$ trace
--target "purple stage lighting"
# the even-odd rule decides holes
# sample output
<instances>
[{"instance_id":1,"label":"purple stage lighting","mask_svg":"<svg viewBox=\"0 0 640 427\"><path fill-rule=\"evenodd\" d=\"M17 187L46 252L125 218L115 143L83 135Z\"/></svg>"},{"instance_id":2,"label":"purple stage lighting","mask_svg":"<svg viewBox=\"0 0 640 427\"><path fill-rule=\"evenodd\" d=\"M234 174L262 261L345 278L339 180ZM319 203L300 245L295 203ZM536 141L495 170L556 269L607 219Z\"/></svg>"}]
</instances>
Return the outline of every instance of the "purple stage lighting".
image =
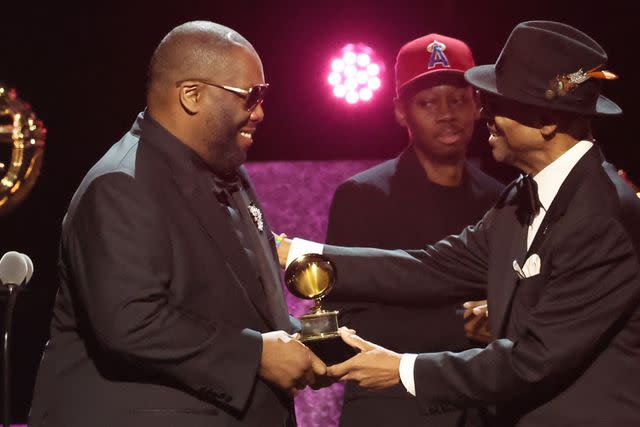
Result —
<instances>
[{"instance_id":1,"label":"purple stage lighting","mask_svg":"<svg viewBox=\"0 0 640 427\"><path fill-rule=\"evenodd\" d=\"M384 68L384 64L378 59L374 51L368 46L361 43L356 44L348 44L343 47L340 52L331 62L330 71L326 80L332 88L333 95L352 105L361 102L368 102L372 100L375 94L381 87L381 80L380 76Z\"/></svg>"}]
</instances>

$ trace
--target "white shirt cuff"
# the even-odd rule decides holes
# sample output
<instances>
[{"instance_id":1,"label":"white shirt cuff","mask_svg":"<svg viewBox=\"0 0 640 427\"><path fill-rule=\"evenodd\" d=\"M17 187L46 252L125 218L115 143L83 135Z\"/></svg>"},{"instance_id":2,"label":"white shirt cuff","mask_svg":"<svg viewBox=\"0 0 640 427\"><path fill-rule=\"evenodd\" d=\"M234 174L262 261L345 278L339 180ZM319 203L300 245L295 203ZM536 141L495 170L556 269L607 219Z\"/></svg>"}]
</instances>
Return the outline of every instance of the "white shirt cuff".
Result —
<instances>
[{"instance_id":1,"label":"white shirt cuff","mask_svg":"<svg viewBox=\"0 0 640 427\"><path fill-rule=\"evenodd\" d=\"M288 267L290 263L300 256L311 253L323 254L324 245L319 243L298 238L294 238L289 249L285 267Z\"/></svg>"},{"instance_id":2,"label":"white shirt cuff","mask_svg":"<svg viewBox=\"0 0 640 427\"><path fill-rule=\"evenodd\" d=\"M415 384L414 377L414 365L417 358L418 354L407 353L402 355L400 364L399 369L399 373L401 381L409 394L416 396Z\"/></svg>"}]
</instances>

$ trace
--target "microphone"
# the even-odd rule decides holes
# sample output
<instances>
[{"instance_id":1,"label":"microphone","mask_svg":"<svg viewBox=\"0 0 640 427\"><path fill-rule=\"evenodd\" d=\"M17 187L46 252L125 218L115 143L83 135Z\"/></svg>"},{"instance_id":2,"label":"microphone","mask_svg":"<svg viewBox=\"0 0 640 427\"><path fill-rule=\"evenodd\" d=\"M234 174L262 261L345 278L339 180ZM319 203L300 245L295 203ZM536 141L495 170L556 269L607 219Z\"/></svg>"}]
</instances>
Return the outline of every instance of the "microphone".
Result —
<instances>
[{"instance_id":1,"label":"microphone","mask_svg":"<svg viewBox=\"0 0 640 427\"><path fill-rule=\"evenodd\" d=\"M25 281L28 281L27 277L31 278L29 266L31 264L31 274L33 271L33 265L30 259L21 253L14 251L10 251L5 253L0 260L0 282L6 286L21 286Z\"/></svg>"},{"instance_id":2,"label":"microphone","mask_svg":"<svg viewBox=\"0 0 640 427\"><path fill-rule=\"evenodd\" d=\"M30 281L33 275L34 271L34 266L32 261L30 257L23 253L21 254L24 258L27 265L27 275L24 282L25 285Z\"/></svg>"},{"instance_id":3,"label":"microphone","mask_svg":"<svg viewBox=\"0 0 640 427\"><path fill-rule=\"evenodd\" d=\"M34 268L33 263L30 258L26 255L16 251L9 251L0 258L0 284L5 286L8 291L7 303L5 309L5 319L3 335L3 364L2 371L3 375L2 396L4 409L2 415L3 425L9 426L10 422L10 407L11 399L10 376L11 374L10 365L12 321L18 293L20 286L29 282L33 274Z\"/></svg>"}]
</instances>

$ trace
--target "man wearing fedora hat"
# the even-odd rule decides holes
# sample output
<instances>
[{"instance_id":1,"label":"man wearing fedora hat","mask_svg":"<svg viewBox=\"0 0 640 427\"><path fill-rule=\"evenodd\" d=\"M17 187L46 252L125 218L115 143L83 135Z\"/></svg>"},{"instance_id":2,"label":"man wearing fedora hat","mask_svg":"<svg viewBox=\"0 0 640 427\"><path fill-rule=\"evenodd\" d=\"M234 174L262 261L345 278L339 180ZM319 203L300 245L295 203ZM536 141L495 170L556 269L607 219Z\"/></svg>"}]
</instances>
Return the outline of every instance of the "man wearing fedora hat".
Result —
<instances>
[{"instance_id":1,"label":"man wearing fedora hat","mask_svg":"<svg viewBox=\"0 0 640 427\"><path fill-rule=\"evenodd\" d=\"M611 169L591 139L590 119L597 115L618 115L622 109L599 93L601 82L614 76L603 68L608 56L591 37L565 24L534 20L516 25L495 65L476 66L465 73L466 80L482 91L493 153L497 160L516 166L527 174L510 185L493 208L475 225L419 251L395 251L327 246L320 249L334 261L342 276L335 290L343 298L430 303L447 297L459 300L488 298L489 320L495 340L485 348L453 353L397 354L344 331L343 339L363 351L346 362L329 368L330 374L369 388L385 388L401 382L424 409L438 402L464 406L495 404L495 425L542 426L638 425L640 421L640 266L638 254L638 199ZM286 254L291 256L305 243L294 244ZM282 248L281 260L289 247ZM439 325L420 325L431 329Z\"/></svg>"},{"instance_id":2,"label":"man wearing fedora hat","mask_svg":"<svg viewBox=\"0 0 640 427\"><path fill-rule=\"evenodd\" d=\"M477 92L463 79L464 72L475 65L471 49L463 41L440 34L429 34L410 41L400 48L395 64L396 90L394 109L397 123L407 129L409 143L399 156L360 173L341 184L334 194L329 217L326 242L333 245L413 249L421 248L478 221L495 202L504 186L467 160L466 155L480 110ZM428 307L406 304L401 305L339 300L327 295L325 306L339 309L341 323L347 324L369 339L400 352L429 351L460 351L473 346L464 334L463 319L457 312L458 302L452 302ZM340 426L382 425L425 426L454 426L466 419L476 419L476 411L461 411L450 405L435 405L425 413L400 384L382 392L372 392L351 383L346 386L340 421ZM427 329L417 335L408 325L438 324L441 328Z\"/></svg>"}]
</instances>

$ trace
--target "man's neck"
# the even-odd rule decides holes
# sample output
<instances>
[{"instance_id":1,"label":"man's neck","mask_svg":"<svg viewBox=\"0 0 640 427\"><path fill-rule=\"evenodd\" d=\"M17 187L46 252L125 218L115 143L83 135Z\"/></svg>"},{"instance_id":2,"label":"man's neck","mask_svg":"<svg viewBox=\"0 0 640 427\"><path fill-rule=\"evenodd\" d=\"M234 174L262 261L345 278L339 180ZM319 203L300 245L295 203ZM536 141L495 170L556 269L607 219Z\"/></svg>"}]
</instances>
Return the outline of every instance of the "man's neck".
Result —
<instances>
[{"instance_id":1,"label":"man's neck","mask_svg":"<svg viewBox=\"0 0 640 427\"><path fill-rule=\"evenodd\" d=\"M173 114L165 109L158 108L154 108L151 106L147 106L146 113L148 115L158 124L175 137L182 143L188 146L191 146L184 141L188 139L184 133L185 132L179 132L181 128L177 122L175 113Z\"/></svg>"},{"instance_id":2,"label":"man's neck","mask_svg":"<svg viewBox=\"0 0 640 427\"><path fill-rule=\"evenodd\" d=\"M439 185L450 187L456 187L460 185L462 181L464 170L464 156L453 161L447 162L442 162L427 156L414 146L412 148L415 152L420 163L430 181Z\"/></svg>"},{"instance_id":3,"label":"man's neck","mask_svg":"<svg viewBox=\"0 0 640 427\"><path fill-rule=\"evenodd\" d=\"M149 105L146 110L152 119L170 133L184 145L191 149L203 162L203 163L215 173L216 168L208 158L208 152L203 148L203 144L197 144L197 139L190 130L191 127L179 122L177 113L162 108L153 109ZM221 173L218 175L225 175Z\"/></svg>"},{"instance_id":4,"label":"man's neck","mask_svg":"<svg viewBox=\"0 0 640 427\"><path fill-rule=\"evenodd\" d=\"M515 166L526 174L530 174L534 176L556 160L579 142L580 141L566 134L558 134L553 139L546 141L541 145L541 149L535 151L531 151L528 156Z\"/></svg>"}]
</instances>

